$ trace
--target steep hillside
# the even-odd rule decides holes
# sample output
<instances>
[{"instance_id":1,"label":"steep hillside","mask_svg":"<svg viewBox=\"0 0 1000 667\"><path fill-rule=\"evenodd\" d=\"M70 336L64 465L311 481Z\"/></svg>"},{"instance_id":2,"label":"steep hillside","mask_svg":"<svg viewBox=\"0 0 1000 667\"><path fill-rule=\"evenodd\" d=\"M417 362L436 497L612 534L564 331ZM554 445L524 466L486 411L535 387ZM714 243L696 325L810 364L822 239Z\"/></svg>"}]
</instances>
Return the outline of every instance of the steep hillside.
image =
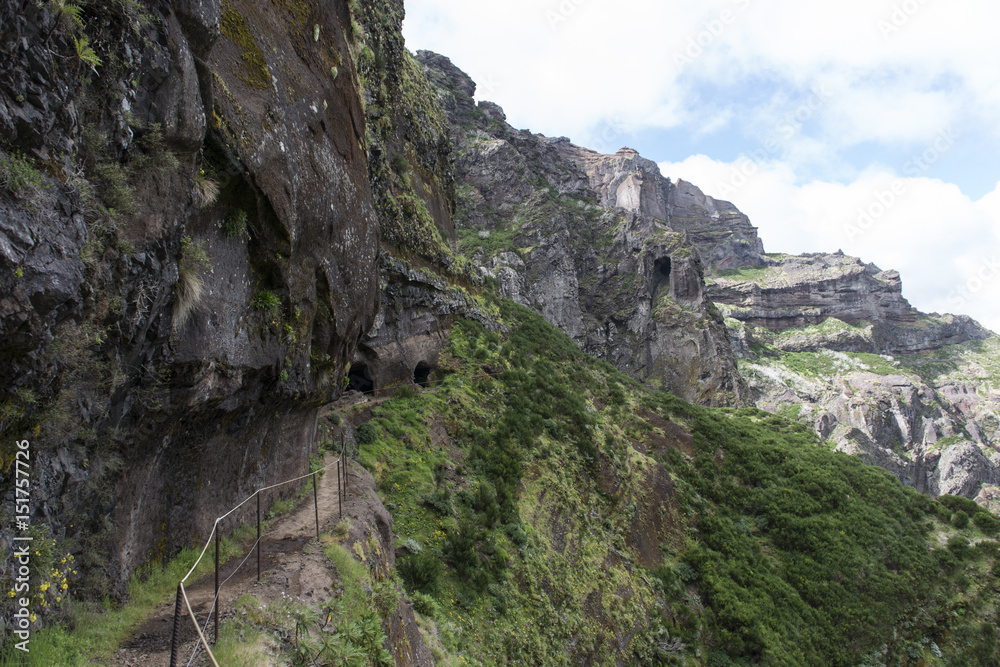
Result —
<instances>
[{"instance_id":1,"label":"steep hillside","mask_svg":"<svg viewBox=\"0 0 1000 667\"><path fill-rule=\"evenodd\" d=\"M892 472L903 482L931 495L954 494L986 501L1000 483L1000 386L996 370L1000 367L1000 341L997 337L944 346L921 354L896 356L837 351L839 346L824 341L863 339L867 329L830 318L821 325L786 330L776 337L758 329L752 335L757 337L739 366L758 397L757 406L804 422L832 446ZM810 351L794 351L807 340Z\"/></svg>"},{"instance_id":2,"label":"steep hillside","mask_svg":"<svg viewBox=\"0 0 1000 667\"><path fill-rule=\"evenodd\" d=\"M997 510L998 340L966 318L919 314L904 300L898 275L841 255L769 256L747 216L684 181L672 182L632 149L606 155L510 127L496 104L474 101L475 84L443 56L404 49L402 0L313 4L289 0L124 0L112 3L0 0L0 186L0 581L3 638L13 615L15 483L17 442L31 450L32 630L57 625L71 646L79 599L100 619L195 541L224 513L259 487L302 474L319 443L319 413L349 394L332 418L371 473L387 510L344 529L378 550L327 548L342 587L294 607L302 622L245 605L238 629L269 634L281 659L300 660L318 641L343 663L361 644L373 664L388 662L380 637L397 638L401 654L426 660L395 583L406 583L426 643L441 664L997 664L998 520L967 498L921 496L959 493ZM894 477L843 452L886 467Z\"/></svg>"},{"instance_id":3,"label":"steep hillside","mask_svg":"<svg viewBox=\"0 0 1000 667\"><path fill-rule=\"evenodd\" d=\"M825 450L807 427L753 408L710 410L646 388L604 363L582 354L572 340L530 311L508 303L499 305L507 336L470 321L455 322L433 389L400 390L392 400L346 410L342 417L354 427L361 462L371 470L394 521L397 566L418 612L418 622L439 664L914 665L991 664L1000 658L996 593L1000 588L996 519L969 501L946 496L941 504L900 485L892 476L853 457Z\"/></svg>"}]
</instances>

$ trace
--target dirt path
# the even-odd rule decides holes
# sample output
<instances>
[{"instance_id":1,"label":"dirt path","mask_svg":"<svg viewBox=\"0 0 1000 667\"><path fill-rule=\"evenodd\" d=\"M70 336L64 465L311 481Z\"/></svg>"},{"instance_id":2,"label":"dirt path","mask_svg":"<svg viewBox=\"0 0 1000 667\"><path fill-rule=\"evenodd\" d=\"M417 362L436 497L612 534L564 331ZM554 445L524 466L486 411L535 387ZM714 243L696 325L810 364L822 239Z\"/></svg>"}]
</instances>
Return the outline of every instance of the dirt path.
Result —
<instances>
[{"instance_id":1,"label":"dirt path","mask_svg":"<svg viewBox=\"0 0 1000 667\"><path fill-rule=\"evenodd\" d=\"M261 581L257 582L256 554L252 550L244 553L248 558L234 558L220 569L220 581L225 582L220 592L221 623L231 616L234 601L248 592L267 605L286 596L307 600L330 597L334 583L329 566L316 539L316 523L313 494L308 492L298 507L280 519L261 540ZM160 667L169 665L173 622L174 602L172 598L170 602L158 606L143 625L123 644L109 664L118 667ZM317 498L320 532L330 531L340 518L338 471L335 466L323 475L318 484ZM214 596L214 572L185 588L192 607L204 627ZM179 639L178 665L187 665L197 645L197 635L190 617L186 615L181 624ZM349 470L347 502L352 500L352 483L358 472ZM190 664L195 665L209 664L202 649ZM211 642L214 620L206 630L206 636ZM323 465L333 464L336 458L328 454ZM311 492L311 482L306 480L307 487ZM206 558L212 555L210 548Z\"/></svg>"}]
</instances>

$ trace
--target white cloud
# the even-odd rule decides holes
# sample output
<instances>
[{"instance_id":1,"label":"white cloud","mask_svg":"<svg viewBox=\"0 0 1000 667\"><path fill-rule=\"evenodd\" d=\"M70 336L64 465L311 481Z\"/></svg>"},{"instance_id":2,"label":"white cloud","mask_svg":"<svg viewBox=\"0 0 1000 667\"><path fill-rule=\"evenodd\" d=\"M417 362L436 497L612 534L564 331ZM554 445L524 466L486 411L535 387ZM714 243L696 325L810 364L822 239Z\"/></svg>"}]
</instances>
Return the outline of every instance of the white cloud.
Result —
<instances>
[{"instance_id":1,"label":"white cloud","mask_svg":"<svg viewBox=\"0 0 1000 667\"><path fill-rule=\"evenodd\" d=\"M611 118L634 125L673 125L678 121L670 111L672 75L664 75L661 66L667 56L662 44L674 33L679 38L684 31L673 18L671 6L654 0L637 0L627 5L627 11L597 0L553 0L542 4L531 0L510 0L502 5L454 0L415 0L408 3L404 30L410 50L427 48L448 56L478 82L491 80L499 82L489 94L480 88L477 97L501 103L513 125L551 134L578 137Z\"/></svg>"},{"instance_id":2,"label":"white cloud","mask_svg":"<svg viewBox=\"0 0 1000 667\"><path fill-rule=\"evenodd\" d=\"M993 53L994 27L1000 23L1000 4L981 0L840 0L835 3L745 0L635 0L624 4L593 0L510 0L503 4L450 0L409 0L405 30L410 48L430 48L449 56L478 81L499 81L491 96L505 108L514 125L548 133L577 135L613 117L652 127L701 126L703 111L695 92L703 82L722 88L758 77L770 81L778 97L784 90L805 91L821 81L834 82L838 91L822 123L823 138L837 147L870 140L892 142L918 140L962 114L988 121L1000 113L1000 73ZM696 52L691 64L679 71L675 58ZM990 122L990 132L1000 132L1000 125ZM732 99L733 108L748 101Z\"/></svg>"},{"instance_id":3,"label":"white cloud","mask_svg":"<svg viewBox=\"0 0 1000 667\"><path fill-rule=\"evenodd\" d=\"M992 271L1000 259L1000 188L978 201L969 200L956 185L924 177L907 177L886 169L871 169L848 184L819 181L798 183L790 166L779 162L755 164L755 171L745 162L723 163L699 154L678 163L661 163L663 174L695 183L711 196L731 201L759 227L767 251L796 253L841 250L871 263L901 272L905 297L924 312L947 312L969 314L994 331L1000 331L1000 269ZM753 174L743 181L733 175Z\"/></svg>"},{"instance_id":4,"label":"white cloud","mask_svg":"<svg viewBox=\"0 0 1000 667\"><path fill-rule=\"evenodd\" d=\"M825 134L839 147L847 147L867 141L878 141L884 144L911 144L927 141L943 128L953 125L957 120L959 100L943 91L921 90L909 82L898 80L876 80L842 90L831 97L825 118Z\"/></svg>"}]
</instances>

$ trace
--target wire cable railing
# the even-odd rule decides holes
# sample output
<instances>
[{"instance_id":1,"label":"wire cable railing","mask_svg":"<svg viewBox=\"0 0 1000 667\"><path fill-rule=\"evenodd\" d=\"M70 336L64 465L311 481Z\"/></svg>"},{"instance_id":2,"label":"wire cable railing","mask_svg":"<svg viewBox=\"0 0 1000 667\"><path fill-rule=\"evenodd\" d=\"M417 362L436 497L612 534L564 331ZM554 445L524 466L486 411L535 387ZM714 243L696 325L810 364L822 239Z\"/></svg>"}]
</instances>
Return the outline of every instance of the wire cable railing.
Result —
<instances>
[{"instance_id":1,"label":"wire cable railing","mask_svg":"<svg viewBox=\"0 0 1000 667\"><path fill-rule=\"evenodd\" d=\"M261 493L312 477L316 537L320 537L317 476L321 473L336 468L338 484L338 513L343 517L343 503L346 496L348 480L348 464L345 442L342 436L340 456L333 462L312 472L258 489L223 515L215 519L212 529L200 554L185 576L178 583L175 606L171 642L170 667L178 667L179 638L182 616L187 615L191 620L197 633L195 648L186 664L190 666L203 647L213 667L219 667L207 638L208 626L214 619L214 643L218 643L219 619L221 614L220 589L240 571L255 551L257 559L257 582L261 579L261 539L278 531L272 530L262 535ZM221 522L256 498L256 516L257 538L244 559L224 581L220 582L220 552ZM191 604L185 585L205 557L214 540L214 561L214 595L203 628Z\"/></svg>"}]
</instances>

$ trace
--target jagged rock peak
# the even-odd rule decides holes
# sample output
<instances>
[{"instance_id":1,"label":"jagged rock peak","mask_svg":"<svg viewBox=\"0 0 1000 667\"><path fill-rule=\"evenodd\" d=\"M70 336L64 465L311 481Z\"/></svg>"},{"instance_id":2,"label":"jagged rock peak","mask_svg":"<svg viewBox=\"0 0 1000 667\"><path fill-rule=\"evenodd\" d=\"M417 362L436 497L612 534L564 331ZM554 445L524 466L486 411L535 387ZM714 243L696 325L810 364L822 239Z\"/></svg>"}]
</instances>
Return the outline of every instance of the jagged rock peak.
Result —
<instances>
[{"instance_id":1,"label":"jagged rock peak","mask_svg":"<svg viewBox=\"0 0 1000 667\"><path fill-rule=\"evenodd\" d=\"M672 183L662 175L656 163L627 148L608 156L575 145L565 137L551 138L512 128L498 105L485 101L474 104L470 80L447 59L423 51L417 55L447 114L456 151L456 230L460 248L497 280L506 297L535 309L574 338L584 351L605 359L641 379L698 402L717 404L740 404L745 394L720 317L706 298L701 260L685 235L669 225Z\"/></svg>"},{"instance_id":2,"label":"jagged rock peak","mask_svg":"<svg viewBox=\"0 0 1000 667\"><path fill-rule=\"evenodd\" d=\"M426 76L440 92L439 97L442 106L450 113L457 113L468 114L474 111L476 105L474 101L477 85L467 74L454 65L448 57L427 50L419 50L416 54L416 59L423 67Z\"/></svg>"}]
</instances>

